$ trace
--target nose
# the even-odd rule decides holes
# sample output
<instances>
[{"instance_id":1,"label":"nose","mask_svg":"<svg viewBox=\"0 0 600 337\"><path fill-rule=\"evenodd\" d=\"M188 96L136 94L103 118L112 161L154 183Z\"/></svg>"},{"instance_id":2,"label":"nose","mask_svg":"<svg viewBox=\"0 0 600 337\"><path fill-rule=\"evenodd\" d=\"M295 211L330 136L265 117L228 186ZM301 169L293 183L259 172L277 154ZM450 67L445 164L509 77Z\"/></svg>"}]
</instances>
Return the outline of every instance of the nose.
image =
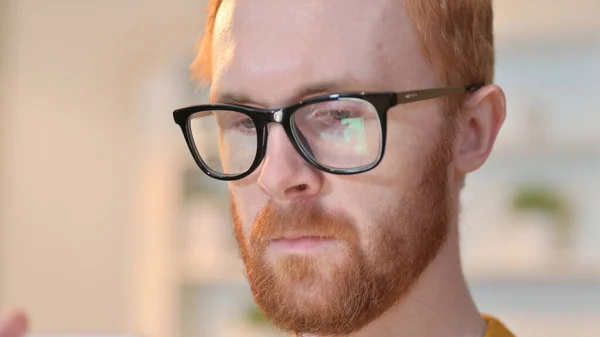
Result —
<instances>
[{"instance_id":1,"label":"nose","mask_svg":"<svg viewBox=\"0 0 600 337\"><path fill-rule=\"evenodd\" d=\"M310 198L316 196L322 188L323 182L323 176L322 172L312 166L302 158L293 146L290 141L281 125L271 125L269 131L269 137L267 145L267 151L264 162L260 170L258 180L258 184L261 189L273 199L284 202Z\"/></svg>"}]
</instances>

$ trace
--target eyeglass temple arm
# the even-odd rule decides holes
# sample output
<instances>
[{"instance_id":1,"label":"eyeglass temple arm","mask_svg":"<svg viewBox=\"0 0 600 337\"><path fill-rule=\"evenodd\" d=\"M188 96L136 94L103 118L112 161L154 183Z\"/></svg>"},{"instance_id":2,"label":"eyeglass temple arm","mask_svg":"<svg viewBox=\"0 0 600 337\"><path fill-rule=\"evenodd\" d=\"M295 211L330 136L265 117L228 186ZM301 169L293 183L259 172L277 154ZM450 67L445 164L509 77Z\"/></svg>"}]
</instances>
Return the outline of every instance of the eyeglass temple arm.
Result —
<instances>
[{"instance_id":1,"label":"eyeglass temple arm","mask_svg":"<svg viewBox=\"0 0 600 337\"><path fill-rule=\"evenodd\" d=\"M409 103L414 102L436 98L444 96L466 93L474 92L482 87L481 85L475 85L471 86L462 86L432 89L420 90L397 93L397 104Z\"/></svg>"}]
</instances>

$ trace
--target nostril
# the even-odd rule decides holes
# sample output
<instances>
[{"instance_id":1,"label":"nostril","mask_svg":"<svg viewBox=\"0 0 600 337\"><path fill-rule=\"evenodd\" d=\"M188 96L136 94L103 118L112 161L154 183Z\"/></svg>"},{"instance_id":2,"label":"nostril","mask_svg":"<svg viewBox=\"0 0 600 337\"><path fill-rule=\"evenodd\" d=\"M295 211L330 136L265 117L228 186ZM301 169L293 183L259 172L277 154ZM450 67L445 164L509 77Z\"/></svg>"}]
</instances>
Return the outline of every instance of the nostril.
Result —
<instances>
[{"instance_id":1,"label":"nostril","mask_svg":"<svg viewBox=\"0 0 600 337\"><path fill-rule=\"evenodd\" d=\"M299 184L301 185L297 185L296 188L297 191L304 191L308 189L308 185L306 184Z\"/></svg>"}]
</instances>

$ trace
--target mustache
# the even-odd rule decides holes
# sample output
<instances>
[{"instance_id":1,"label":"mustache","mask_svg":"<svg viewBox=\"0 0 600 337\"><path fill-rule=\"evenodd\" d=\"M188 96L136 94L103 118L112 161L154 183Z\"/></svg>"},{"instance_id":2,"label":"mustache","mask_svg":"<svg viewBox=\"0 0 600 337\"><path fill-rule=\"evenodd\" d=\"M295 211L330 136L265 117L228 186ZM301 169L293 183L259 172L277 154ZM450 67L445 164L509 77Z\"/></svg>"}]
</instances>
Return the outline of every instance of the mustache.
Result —
<instances>
[{"instance_id":1,"label":"mustache","mask_svg":"<svg viewBox=\"0 0 600 337\"><path fill-rule=\"evenodd\" d=\"M323 206L313 202L298 202L285 206L278 205L270 200L260 211L255 220L250 232L250 242L252 246L257 247L263 246L267 244L272 240L293 236L310 236L330 238L349 241L356 239L356 227L355 223L349 215L345 212L323 207Z\"/></svg>"}]
</instances>

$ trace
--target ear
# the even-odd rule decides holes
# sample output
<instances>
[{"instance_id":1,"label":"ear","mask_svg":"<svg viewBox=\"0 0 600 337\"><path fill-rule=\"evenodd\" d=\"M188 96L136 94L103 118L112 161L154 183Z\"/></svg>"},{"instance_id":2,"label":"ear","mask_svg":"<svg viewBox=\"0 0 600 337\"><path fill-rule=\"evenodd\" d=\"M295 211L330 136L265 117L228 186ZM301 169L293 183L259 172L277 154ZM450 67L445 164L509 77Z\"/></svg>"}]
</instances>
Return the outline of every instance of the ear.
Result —
<instances>
[{"instance_id":1,"label":"ear","mask_svg":"<svg viewBox=\"0 0 600 337\"><path fill-rule=\"evenodd\" d=\"M506 115L506 99L503 91L499 86L493 85L488 85L471 94L464 102L462 106L462 110L458 118L458 126L457 149L454 160L455 172L457 176L463 176L478 169L485 163L491 152L500 129L504 122Z\"/></svg>"}]
</instances>

